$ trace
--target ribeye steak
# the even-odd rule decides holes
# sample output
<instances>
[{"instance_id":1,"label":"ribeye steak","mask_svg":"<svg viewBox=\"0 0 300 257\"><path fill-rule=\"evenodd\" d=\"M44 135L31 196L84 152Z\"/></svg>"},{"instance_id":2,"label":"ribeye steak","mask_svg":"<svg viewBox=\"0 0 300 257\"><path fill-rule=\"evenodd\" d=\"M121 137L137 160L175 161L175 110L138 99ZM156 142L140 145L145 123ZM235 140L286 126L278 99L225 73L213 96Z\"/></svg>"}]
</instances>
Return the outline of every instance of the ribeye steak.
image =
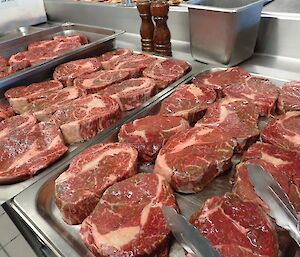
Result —
<instances>
[{"instance_id":1,"label":"ribeye steak","mask_svg":"<svg viewBox=\"0 0 300 257\"><path fill-rule=\"evenodd\" d=\"M216 98L216 94L215 91L209 88L202 87L192 84L182 85L177 88L176 91L164 100L162 101L160 110L159 114L163 116L176 116L184 118L192 124L203 116L208 106L214 102Z\"/></svg>"},{"instance_id":2,"label":"ribeye steak","mask_svg":"<svg viewBox=\"0 0 300 257\"><path fill-rule=\"evenodd\" d=\"M156 86L155 81L149 78L132 78L134 79L129 79L117 84L111 85L104 89L100 91L100 95L107 95L109 96L118 102L123 112L124 111L130 110L140 106L149 99L156 94Z\"/></svg>"},{"instance_id":3,"label":"ribeye steak","mask_svg":"<svg viewBox=\"0 0 300 257\"><path fill-rule=\"evenodd\" d=\"M110 70L106 71L98 71L93 73L80 76L74 80L74 86L79 89L84 93L87 94L91 94L96 93L102 90L108 86L113 84L118 83L126 79L130 78L130 74L128 71L118 70Z\"/></svg>"},{"instance_id":4,"label":"ribeye steak","mask_svg":"<svg viewBox=\"0 0 300 257\"><path fill-rule=\"evenodd\" d=\"M126 58L133 54L133 51L130 49L116 49L118 50L111 51L101 55L102 56L98 57L98 62L99 60L101 64L104 69L109 70L114 68L119 62L119 61L126 60Z\"/></svg>"},{"instance_id":5,"label":"ribeye steak","mask_svg":"<svg viewBox=\"0 0 300 257\"><path fill-rule=\"evenodd\" d=\"M295 207L297 212L300 213L300 154L296 152L293 152L276 147L276 146L264 143L256 143L249 148L243 155L243 162L238 165L236 169L235 180L233 191L239 195L242 199L254 202L262 207L267 211L269 209L256 194L249 179L247 168L247 164L254 164L262 166L267 171L271 173L272 175L281 186L284 191L288 194L289 198Z\"/></svg>"},{"instance_id":6,"label":"ribeye steak","mask_svg":"<svg viewBox=\"0 0 300 257\"><path fill-rule=\"evenodd\" d=\"M75 99L79 98L81 96L81 92L77 89L73 87L68 87L58 90L39 94L44 96L36 100L32 101L28 109L28 112L33 114L39 121L47 121L51 116L54 112L70 103Z\"/></svg>"},{"instance_id":7,"label":"ribeye steak","mask_svg":"<svg viewBox=\"0 0 300 257\"><path fill-rule=\"evenodd\" d=\"M267 216L260 207L250 202L242 201L236 194L228 193L224 196L216 196L211 198L206 201L201 209L191 217L190 222L197 227L200 232L211 241L213 245L220 253L222 257L278 257L278 242L275 228Z\"/></svg>"},{"instance_id":8,"label":"ribeye steak","mask_svg":"<svg viewBox=\"0 0 300 257\"><path fill-rule=\"evenodd\" d=\"M143 161L148 162L155 160L159 150L167 141L171 136L180 131L183 131L189 128L189 123L181 117L175 117L153 116L147 116L147 117L139 119L129 123L122 126L118 135L119 141L122 142L133 144L138 151L139 152L139 156Z\"/></svg>"},{"instance_id":9,"label":"ribeye steak","mask_svg":"<svg viewBox=\"0 0 300 257\"><path fill-rule=\"evenodd\" d=\"M0 104L0 121L1 121L14 115L15 114L13 108L7 104Z\"/></svg>"},{"instance_id":10,"label":"ribeye steak","mask_svg":"<svg viewBox=\"0 0 300 257\"><path fill-rule=\"evenodd\" d=\"M223 96L223 89L233 84L237 84L242 83L246 80L245 79L251 76L249 73L242 68L238 67L232 67L234 68L229 68L225 70L210 72L201 73L194 78L193 81L194 84L198 84L214 89L217 93L218 98Z\"/></svg>"},{"instance_id":11,"label":"ribeye steak","mask_svg":"<svg viewBox=\"0 0 300 257\"><path fill-rule=\"evenodd\" d=\"M233 139L235 140L237 145L236 150L238 152L240 152L246 148L258 139L260 133L257 126L259 115L258 111L255 105L247 100L230 98L229 96L224 98L220 99L212 105L209 106L206 113L203 118L196 123L195 127L206 129L213 129L219 131L220 134L222 134L222 138Z\"/></svg>"},{"instance_id":12,"label":"ribeye steak","mask_svg":"<svg viewBox=\"0 0 300 257\"><path fill-rule=\"evenodd\" d=\"M183 76L190 69L190 65L186 62L181 60L171 59L157 59L157 60L153 62L143 71L143 75L150 78L155 79L157 82L157 87L162 89L166 87Z\"/></svg>"},{"instance_id":13,"label":"ribeye steak","mask_svg":"<svg viewBox=\"0 0 300 257\"><path fill-rule=\"evenodd\" d=\"M279 88L275 85L269 80L264 78L255 77L251 77L246 79L243 83L232 84L231 86L226 87L223 91L225 95L230 97L237 98L245 99L254 103L258 108L260 116L266 116L268 117L274 113L276 107L276 103L279 93Z\"/></svg>"},{"instance_id":14,"label":"ribeye steak","mask_svg":"<svg viewBox=\"0 0 300 257\"><path fill-rule=\"evenodd\" d=\"M48 124L40 123L31 127L31 129L22 129L16 130L7 137L1 138L0 141L0 184L8 184L17 182L31 177L44 168L48 166L64 154L68 149L64 144L61 133L58 127Z\"/></svg>"},{"instance_id":15,"label":"ribeye steak","mask_svg":"<svg viewBox=\"0 0 300 257\"><path fill-rule=\"evenodd\" d=\"M170 187L160 175L140 173L130 178L115 184L106 190L93 212L82 222L80 233L83 240L90 250L97 256L110 256L119 257L130 256L134 257L161 256L157 253L165 252L164 256L168 256L167 248L171 234L165 222L161 209L163 205L176 207L176 202L175 197Z\"/></svg>"},{"instance_id":16,"label":"ribeye steak","mask_svg":"<svg viewBox=\"0 0 300 257\"><path fill-rule=\"evenodd\" d=\"M284 84L280 91L277 106L280 113L284 113L290 111L300 111L300 81L293 81Z\"/></svg>"},{"instance_id":17,"label":"ribeye steak","mask_svg":"<svg viewBox=\"0 0 300 257\"><path fill-rule=\"evenodd\" d=\"M157 59L156 58L152 56L144 54L132 54L121 61L113 68L116 70L124 70L130 72L130 76L133 77L138 77L142 75L142 71L146 68L153 62Z\"/></svg>"},{"instance_id":18,"label":"ribeye steak","mask_svg":"<svg viewBox=\"0 0 300 257\"><path fill-rule=\"evenodd\" d=\"M53 114L49 120L49 123L59 126L63 134L66 143L71 144L83 141L91 138L104 129L115 123L120 117L121 113L119 105L111 98L107 96L102 96L95 94L76 99L66 106L58 110Z\"/></svg>"},{"instance_id":19,"label":"ribeye steak","mask_svg":"<svg viewBox=\"0 0 300 257\"><path fill-rule=\"evenodd\" d=\"M65 222L69 224L80 224L93 210L99 201L104 191L113 184L136 174L137 172L137 160L138 154L135 148L129 144L113 143L95 145L87 149L74 158L70 165L69 169L61 174L55 181L55 202L61 213Z\"/></svg>"},{"instance_id":20,"label":"ribeye steak","mask_svg":"<svg viewBox=\"0 0 300 257\"><path fill-rule=\"evenodd\" d=\"M64 85L68 86L72 86L73 84L73 80L78 77L82 75L94 72L100 70L102 66L101 65L97 58L85 58L87 59L82 59L62 64L57 67L56 68L53 75L53 78L61 81Z\"/></svg>"},{"instance_id":21,"label":"ribeye steak","mask_svg":"<svg viewBox=\"0 0 300 257\"><path fill-rule=\"evenodd\" d=\"M279 147L287 149L293 151L300 151L300 111L294 111L292 112L288 112L285 114L276 117L272 119L264 130L262 131L261 136L264 142L270 143Z\"/></svg>"},{"instance_id":22,"label":"ribeye steak","mask_svg":"<svg viewBox=\"0 0 300 257\"><path fill-rule=\"evenodd\" d=\"M0 57L0 79L10 75L11 73L11 72L8 61L7 59L1 56Z\"/></svg>"},{"instance_id":23,"label":"ribeye steak","mask_svg":"<svg viewBox=\"0 0 300 257\"><path fill-rule=\"evenodd\" d=\"M212 128L208 128L204 129L200 128L192 128L185 131L177 133L170 138L160 151L156 160L155 165L154 172L164 176L171 185L176 191L187 193L199 192L217 176L231 167L231 160L235 146L235 142L227 138L223 139L219 131Z\"/></svg>"},{"instance_id":24,"label":"ribeye steak","mask_svg":"<svg viewBox=\"0 0 300 257\"><path fill-rule=\"evenodd\" d=\"M8 100L10 104L13 108L16 113L23 113L27 111L30 107L31 102L40 98L44 98L50 90L51 91L58 90L63 88L63 86L59 81L55 80L49 80L51 81L46 81L38 83L35 83L28 86L23 86L12 88L8 90L5 92L5 96Z\"/></svg>"},{"instance_id":25,"label":"ribeye steak","mask_svg":"<svg viewBox=\"0 0 300 257\"><path fill-rule=\"evenodd\" d=\"M11 117L4 120L0 122L0 139L4 137L9 137L10 134L17 130L28 130L34 125L38 122L37 121L35 117L29 114L25 113L24 114Z\"/></svg>"}]
</instances>

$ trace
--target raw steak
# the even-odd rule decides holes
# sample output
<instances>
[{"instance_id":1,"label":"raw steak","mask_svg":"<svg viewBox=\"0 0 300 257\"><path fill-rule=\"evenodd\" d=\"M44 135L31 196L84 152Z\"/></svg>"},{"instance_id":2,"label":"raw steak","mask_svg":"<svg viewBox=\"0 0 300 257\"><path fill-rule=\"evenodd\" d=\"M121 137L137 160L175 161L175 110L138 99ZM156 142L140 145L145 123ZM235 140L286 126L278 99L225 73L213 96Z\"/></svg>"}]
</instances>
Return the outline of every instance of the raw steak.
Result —
<instances>
[{"instance_id":1,"label":"raw steak","mask_svg":"<svg viewBox=\"0 0 300 257\"><path fill-rule=\"evenodd\" d=\"M280 90L280 94L279 94L277 106L280 113L285 113L289 111L300 111L300 82L298 81L292 81L294 82L289 82L283 85L282 89Z\"/></svg>"},{"instance_id":2,"label":"raw steak","mask_svg":"<svg viewBox=\"0 0 300 257\"><path fill-rule=\"evenodd\" d=\"M49 58L53 58L63 54L69 51L80 47L82 45L79 42L75 41L60 41L62 42L58 42L58 43L54 49L48 54Z\"/></svg>"},{"instance_id":3,"label":"raw steak","mask_svg":"<svg viewBox=\"0 0 300 257\"><path fill-rule=\"evenodd\" d=\"M115 123L120 117L121 113L119 105L111 98L106 96L102 96L94 94L76 99L66 106L56 111L52 116L48 122L60 127L66 143L71 144L83 141L91 138L104 129Z\"/></svg>"},{"instance_id":4,"label":"raw steak","mask_svg":"<svg viewBox=\"0 0 300 257\"><path fill-rule=\"evenodd\" d=\"M69 104L75 99L80 98L81 94L79 90L73 87L67 87L59 90L42 93L38 96L42 95L42 97L41 97L36 100L32 101L27 111L31 113L40 121L47 121L51 116L54 112L65 106Z\"/></svg>"},{"instance_id":5,"label":"raw steak","mask_svg":"<svg viewBox=\"0 0 300 257\"><path fill-rule=\"evenodd\" d=\"M149 99L156 94L156 85L154 80L147 78L135 78L127 80L120 83L108 86L108 87L100 91L100 94L107 95L109 96L118 102L120 106L122 111L130 110L138 107Z\"/></svg>"},{"instance_id":6,"label":"raw steak","mask_svg":"<svg viewBox=\"0 0 300 257\"><path fill-rule=\"evenodd\" d=\"M87 59L82 59L62 64L57 67L56 68L53 75L53 78L58 80L62 82L64 85L68 86L72 86L73 84L73 80L78 77L85 74L91 73L97 71L101 69L101 65L97 58L85 58Z\"/></svg>"},{"instance_id":7,"label":"raw steak","mask_svg":"<svg viewBox=\"0 0 300 257\"><path fill-rule=\"evenodd\" d=\"M236 194L228 193L224 196L216 196L211 198L206 201L201 209L191 217L190 222L197 227L200 232L211 241L212 245L219 251L222 257L278 257L278 242L275 228L267 216L260 207L250 202L242 201Z\"/></svg>"},{"instance_id":8,"label":"raw steak","mask_svg":"<svg viewBox=\"0 0 300 257\"><path fill-rule=\"evenodd\" d=\"M32 101L33 101L40 98L44 98L46 94L50 91L58 90L63 88L63 86L59 81L55 80L50 80L52 81L46 81L39 83L35 83L28 86L23 86L12 88L8 90L5 92L5 96L16 113L22 113L28 111L29 108Z\"/></svg>"},{"instance_id":9,"label":"raw steak","mask_svg":"<svg viewBox=\"0 0 300 257\"><path fill-rule=\"evenodd\" d=\"M59 128L56 127L49 124L40 123L31 127L31 129L23 129L17 130L9 135L11 136L0 139L0 184L8 184L13 183L30 178L43 168L45 168L62 156L68 149L64 144Z\"/></svg>"},{"instance_id":10,"label":"raw steak","mask_svg":"<svg viewBox=\"0 0 300 257\"><path fill-rule=\"evenodd\" d=\"M161 209L163 205L170 206L176 208L176 202L175 197L169 185L164 181L162 177L154 174L149 174L141 173L123 181L115 184L107 189L104 193L100 201L92 213L84 221L81 226L80 233L82 239L91 251L97 256L110 256L119 257L130 256L134 257L159 256L168 256L167 248L171 237L171 233L166 224Z\"/></svg>"},{"instance_id":11,"label":"raw steak","mask_svg":"<svg viewBox=\"0 0 300 257\"><path fill-rule=\"evenodd\" d=\"M152 56L144 54L132 54L134 55L127 56L125 59L125 60L119 62L114 68L116 70L124 70L130 72L130 76L133 77L138 77L142 75L142 71L146 68L153 62L157 59L156 58Z\"/></svg>"},{"instance_id":12,"label":"raw steak","mask_svg":"<svg viewBox=\"0 0 300 257\"><path fill-rule=\"evenodd\" d=\"M13 133L17 130L27 130L31 129L31 127L35 125L37 121L35 117L29 114L25 113L25 114L14 116L6 119L0 122L0 139L1 139L8 136L12 133Z\"/></svg>"},{"instance_id":13,"label":"raw steak","mask_svg":"<svg viewBox=\"0 0 300 257\"><path fill-rule=\"evenodd\" d=\"M5 58L0 56L0 79L5 77L9 75L10 75L10 70L8 60Z\"/></svg>"},{"instance_id":14,"label":"raw steak","mask_svg":"<svg viewBox=\"0 0 300 257\"><path fill-rule=\"evenodd\" d=\"M217 176L231 167L231 160L235 146L235 143L231 140L223 139L219 131L211 128L202 129L200 128L193 128L182 132L179 132L172 136L162 148L159 153L155 163L154 172L164 176L174 189L179 192L190 193L199 192Z\"/></svg>"},{"instance_id":15,"label":"raw steak","mask_svg":"<svg viewBox=\"0 0 300 257\"><path fill-rule=\"evenodd\" d=\"M151 63L143 72L144 77L149 77L153 79L157 80L157 86L162 89L169 85L183 76L190 69L190 65L186 62L181 60L171 59L157 59L156 61Z\"/></svg>"},{"instance_id":16,"label":"raw steak","mask_svg":"<svg viewBox=\"0 0 300 257\"><path fill-rule=\"evenodd\" d=\"M242 83L246 80L245 79L251 76L249 73L242 68L238 67L232 67L234 68L229 68L225 70L210 72L201 73L194 78L193 81L194 84L199 84L214 89L217 93L218 98L223 96L223 89L233 84L237 84Z\"/></svg>"},{"instance_id":17,"label":"raw steak","mask_svg":"<svg viewBox=\"0 0 300 257\"><path fill-rule=\"evenodd\" d=\"M189 125L187 121L180 117L174 117L152 116L147 116L147 117L139 119L129 123L122 126L118 135L119 141L122 142L133 144L138 151L139 152L139 156L143 161L148 162L154 161L160 149L169 138L176 133L180 131L183 131L189 128Z\"/></svg>"},{"instance_id":18,"label":"raw steak","mask_svg":"<svg viewBox=\"0 0 300 257\"><path fill-rule=\"evenodd\" d=\"M174 93L164 100L162 102L160 111L158 115L167 116L176 116L184 118L192 124L203 116L208 106L214 102L216 98L216 94L215 91L209 88L201 87L196 86L198 85L191 84L186 85L182 85L178 87Z\"/></svg>"},{"instance_id":19,"label":"raw steak","mask_svg":"<svg viewBox=\"0 0 300 257\"><path fill-rule=\"evenodd\" d=\"M270 80L263 78L255 77L251 77L246 79L243 83L232 84L232 85L225 88L223 92L227 96L244 99L251 101L257 106L260 116L265 116L269 117L275 110L276 106L276 102L279 94L279 90L277 86L273 84Z\"/></svg>"},{"instance_id":20,"label":"raw steak","mask_svg":"<svg viewBox=\"0 0 300 257\"><path fill-rule=\"evenodd\" d=\"M98 59L101 63L102 67L107 70L112 69L117 65L120 60L122 61L127 59L126 58L133 54L133 51L129 49L116 49L118 50L111 51L104 54L99 57L98 58Z\"/></svg>"},{"instance_id":21,"label":"raw steak","mask_svg":"<svg viewBox=\"0 0 300 257\"><path fill-rule=\"evenodd\" d=\"M235 177L235 182L233 190L236 193L244 200L251 201L258 204L266 210L268 210L268 208L256 194L251 183L250 184L247 168L246 170L248 164L256 164L262 166L267 171L271 173L281 186L284 191L288 194L289 198L295 207L297 212L300 213L300 153L288 151L266 143L256 143L248 149L248 151L244 153L243 162L237 166Z\"/></svg>"},{"instance_id":22,"label":"raw steak","mask_svg":"<svg viewBox=\"0 0 300 257\"><path fill-rule=\"evenodd\" d=\"M34 50L37 48L45 48L49 51L53 51L61 42L76 43L77 46L78 42L81 46L88 43L88 39L83 35L62 36L60 34L60 36L56 36L52 39L54 40L47 40L39 41L31 43L28 45L28 49L29 51Z\"/></svg>"},{"instance_id":23,"label":"raw steak","mask_svg":"<svg viewBox=\"0 0 300 257\"><path fill-rule=\"evenodd\" d=\"M232 139L236 140L237 147L235 151L240 152L246 148L258 139L260 131L259 131L257 126L259 115L258 111L255 105L247 100L230 98L229 96L224 98L220 99L212 105L208 107L207 111L204 117L196 123L195 127L203 129L213 129L219 131L223 138Z\"/></svg>"},{"instance_id":24,"label":"raw steak","mask_svg":"<svg viewBox=\"0 0 300 257\"><path fill-rule=\"evenodd\" d=\"M293 151L300 151L300 111L294 111L292 112L287 112L286 114L278 116L271 120L265 129L262 131L261 136L264 142L270 143L279 147L287 149Z\"/></svg>"},{"instance_id":25,"label":"raw steak","mask_svg":"<svg viewBox=\"0 0 300 257\"><path fill-rule=\"evenodd\" d=\"M53 39L56 41L71 42L75 42L73 41L80 43L82 45L88 44L89 42L88 38L84 35L80 34L73 34L75 35L65 36L55 36Z\"/></svg>"},{"instance_id":26,"label":"raw steak","mask_svg":"<svg viewBox=\"0 0 300 257\"><path fill-rule=\"evenodd\" d=\"M119 181L123 180L136 174L137 172L137 160L138 154L134 147L127 144L112 143L110 144L101 144L95 145L87 149L74 158L70 165L69 169L60 175L55 182L55 201L62 215L65 222L69 224L79 224L92 212L99 201L104 191L109 187Z\"/></svg>"},{"instance_id":27,"label":"raw steak","mask_svg":"<svg viewBox=\"0 0 300 257\"><path fill-rule=\"evenodd\" d=\"M59 41L49 40L41 40L43 41L39 41L31 43L28 46L28 50L31 51L37 49L44 48L48 48L49 50L50 51L58 45Z\"/></svg>"},{"instance_id":28,"label":"raw steak","mask_svg":"<svg viewBox=\"0 0 300 257\"><path fill-rule=\"evenodd\" d=\"M0 121L1 121L14 115L15 114L12 108L13 107L8 106L10 105L4 104L0 104Z\"/></svg>"},{"instance_id":29,"label":"raw steak","mask_svg":"<svg viewBox=\"0 0 300 257\"><path fill-rule=\"evenodd\" d=\"M118 70L113 70L109 71L99 71L89 74L84 75L77 77L74 81L74 86L80 90L85 94L91 94L96 93L102 90L108 86L113 84L118 83L129 78L130 78L130 74L128 71Z\"/></svg>"},{"instance_id":30,"label":"raw steak","mask_svg":"<svg viewBox=\"0 0 300 257\"><path fill-rule=\"evenodd\" d=\"M12 71L14 72L25 69L26 68L31 66L31 64L30 59L35 60L39 60L41 59L41 55L31 53L31 54L26 51L23 51L11 56L9 59L9 64L11 68Z\"/></svg>"}]
</instances>

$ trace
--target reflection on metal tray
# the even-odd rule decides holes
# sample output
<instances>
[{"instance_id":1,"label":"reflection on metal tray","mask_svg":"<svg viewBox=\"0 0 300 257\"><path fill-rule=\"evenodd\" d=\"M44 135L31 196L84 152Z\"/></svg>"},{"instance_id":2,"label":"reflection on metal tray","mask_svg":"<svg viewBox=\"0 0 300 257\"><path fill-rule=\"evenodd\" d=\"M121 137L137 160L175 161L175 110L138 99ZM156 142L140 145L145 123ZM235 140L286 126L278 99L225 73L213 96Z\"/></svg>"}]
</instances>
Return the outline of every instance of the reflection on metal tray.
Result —
<instances>
[{"instance_id":1,"label":"reflection on metal tray","mask_svg":"<svg viewBox=\"0 0 300 257\"><path fill-rule=\"evenodd\" d=\"M57 65L76 59L87 57L94 55L99 55L113 48L114 44L114 39L125 31L114 30L93 26L69 23L66 23L61 25L48 28L38 32L34 33L10 40L4 41L0 43L0 56L8 57L21 51L27 50L27 47L30 43L42 40L51 39L55 36L60 35L84 34L89 39L89 43L61 55L55 58L37 64L15 73L0 80L0 94L13 86L26 84L40 81L41 77L49 76Z\"/></svg>"},{"instance_id":2,"label":"reflection on metal tray","mask_svg":"<svg viewBox=\"0 0 300 257\"><path fill-rule=\"evenodd\" d=\"M54 202L54 181L59 175L68 168L68 162L65 162L62 166L53 173L46 176L14 198L9 204L13 208L56 255L61 256L92 256L92 255L81 240L79 234L79 225L74 226L66 224L62 219L59 211ZM194 194L184 194L176 193L176 197L181 211L184 216L188 217L200 207L207 198L216 195L221 195L231 190L230 180L233 170L231 170L219 176L201 192ZM160 107L161 101L170 95L177 88L174 85L170 90L160 95L145 108L139 110L122 122L126 123L145 116L157 113ZM279 257L292 257L296 253L291 240L284 235L280 240L282 247ZM92 144L108 142L115 142L117 139L117 134L122 124L123 123L119 123L104 137L94 139ZM170 257L185 257L183 249L175 242L171 248ZM152 172L154 166L144 165L140 167L140 172ZM285 81L279 80L275 78L271 78L274 83L280 87ZM210 69L209 66L200 72L209 72L221 69ZM190 82L191 76L184 81L181 82ZM234 158L236 164L239 158Z\"/></svg>"},{"instance_id":3,"label":"reflection on metal tray","mask_svg":"<svg viewBox=\"0 0 300 257\"><path fill-rule=\"evenodd\" d=\"M76 144L69 147L68 152L53 164L46 168L42 170L37 174L33 177L22 182L17 183L9 185L0 185L0 204L12 198L29 186L48 174L54 172L65 162L67 162L80 152L87 148L88 146L93 144L94 140L98 140L106 136L107 133L115 127L126 122L131 116L147 107L151 103L169 91L176 87L188 78L190 78L192 75L191 67L184 76L163 90L147 101L142 105L134 110L123 112L120 120L114 125L106 129L99 133L93 138L85 142ZM52 73L47 72L39 75L35 74L32 78L37 81L42 81L50 79L52 75ZM3 97L0 96L0 103L7 103L7 100ZM25 80L22 84L24 85L29 84ZM164 57L154 56L158 58L162 58ZM107 50L113 50L112 48Z\"/></svg>"}]
</instances>

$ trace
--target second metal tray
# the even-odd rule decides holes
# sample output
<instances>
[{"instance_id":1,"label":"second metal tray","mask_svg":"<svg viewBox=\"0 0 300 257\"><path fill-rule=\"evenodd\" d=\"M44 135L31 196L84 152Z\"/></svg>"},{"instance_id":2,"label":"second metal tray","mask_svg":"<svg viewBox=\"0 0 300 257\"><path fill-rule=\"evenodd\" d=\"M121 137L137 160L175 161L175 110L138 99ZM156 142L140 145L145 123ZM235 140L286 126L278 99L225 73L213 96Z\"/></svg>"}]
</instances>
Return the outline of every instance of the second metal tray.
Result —
<instances>
[{"instance_id":1,"label":"second metal tray","mask_svg":"<svg viewBox=\"0 0 300 257\"><path fill-rule=\"evenodd\" d=\"M57 256L72 256L76 257L83 256L93 256L81 240L79 234L79 225L74 226L68 225L62 220L61 215L54 202L54 187L55 179L64 171L68 168L69 162L66 162L53 173L48 175L24 191L12 200L9 204L25 221L32 229ZM182 214L188 218L191 214L199 209L206 199L215 195L221 195L231 190L232 185L229 183L233 170L219 176L201 192L194 194L184 194L176 193L176 198ZM136 112L127 119L124 123L132 121L136 119L157 113L160 107L161 101L170 95L176 88L174 87L164 94L158 97L145 108ZM280 236L281 250L279 257L292 257L296 254L293 242L285 234ZM94 140L92 144L108 142L115 142L117 139L117 135L122 123L115 126L106 136ZM175 242L171 248L170 257L184 257L185 254L182 248ZM140 172L152 172L153 166L144 165L140 167ZM270 78L276 85L281 86L285 81L274 78ZM187 77L183 82L191 81ZM210 69L202 72L212 71L215 69Z\"/></svg>"},{"instance_id":2,"label":"second metal tray","mask_svg":"<svg viewBox=\"0 0 300 257\"><path fill-rule=\"evenodd\" d=\"M52 27L14 39L0 42L0 56L9 58L12 55L27 49L28 44L34 42L53 38L54 36L61 35L83 34L89 39L89 43L61 55L55 58L37 64L15 73L0 80L0 94L11 87L17 85L22 85L39 81L41 77L49 76L53 71L56 66L62 63L81 58L89 57L93 55L99 55L113 48L114 46L114 39L119 35L123 33L124 31L108 29L94 26L85 25L70 23L65 23L60 25Z\"/></svg>"}]
</instances>

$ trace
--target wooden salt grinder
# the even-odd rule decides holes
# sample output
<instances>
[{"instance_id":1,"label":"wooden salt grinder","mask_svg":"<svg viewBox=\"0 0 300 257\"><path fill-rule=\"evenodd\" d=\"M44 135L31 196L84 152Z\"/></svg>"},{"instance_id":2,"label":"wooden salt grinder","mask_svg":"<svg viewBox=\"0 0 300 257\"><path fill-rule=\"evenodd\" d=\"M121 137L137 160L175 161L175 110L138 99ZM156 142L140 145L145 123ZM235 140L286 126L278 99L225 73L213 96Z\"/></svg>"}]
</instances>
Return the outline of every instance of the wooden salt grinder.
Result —
<instances>
[{"instance_id":1,"label":"wooden salt grinder","mask_svg":"<svg viewBox=\"0 0 300 257\"><path fill-rule=\"evenodd\" d=\"M156 28L154 30L154 35L153 39L154 43L154 49L157 54L165 56L172 56L171 45L170 39L171 37L170 31L167 24L168 15L169 9L169 5L167 1L163 0L157 0L153 2L152 1L150 9L153 16L156 24Z\"/></svg>"},{"instance_id":2,"label":"wooden salt grinder","mask_svg":"<svg viewBox=\"0 0 300 257\"><path fill-rule=\"evenodd\" d=\"M154 51L153 38L154 26L150 10L150 0L139 0L137 3L137 8L140 14L142 21L140 29L142 51L152 52Z\"/></svg>"}]
</instances>

